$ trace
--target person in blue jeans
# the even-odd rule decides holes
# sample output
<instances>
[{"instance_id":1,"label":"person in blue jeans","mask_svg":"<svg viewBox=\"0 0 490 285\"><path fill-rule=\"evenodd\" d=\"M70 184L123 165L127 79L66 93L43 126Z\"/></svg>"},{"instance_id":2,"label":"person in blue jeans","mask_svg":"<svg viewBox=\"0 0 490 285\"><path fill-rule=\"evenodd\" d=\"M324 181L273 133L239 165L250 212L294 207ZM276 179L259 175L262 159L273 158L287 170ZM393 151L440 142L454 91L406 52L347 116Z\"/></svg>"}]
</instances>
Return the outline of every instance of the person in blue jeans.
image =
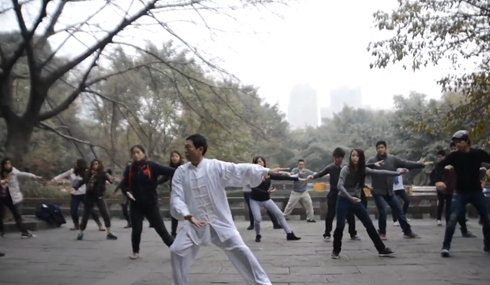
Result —
<instances>
[{"instance_id":1,"label":"person in blue jeans","mask_svg":"<svg viewBox=\"0 0 490 285\"><path fill-rule=\"evenodd\" d=\"M415 239L420 237L414 233L413 233L397 197L394 193L393 187L394 183L394 177L379 176L379 175L372 178L372 186L373 190L371 192L377 208L379 216L378 218L379 234L383 240L386 240L387 207L386 204L391 207L392 215L396 216L400 226L404 234L404 238L409 239ZM376 157L372 158L368 161L368 165L382 161L381 169L392 171L396 171L398 168L411 169L423 168L427 165L433 164L430 162L417 162L407 161L387 153L387 145L385 141L378 141L376 144L376 149L377 153Z\"/></svg>"},{"instance_id":2,"label":"person in blue jeans","mask_svg":"<svg viewBox=\"0 0 490 285\"><path fill-rule=\"evenodd\" d=\"M475 208L480 216L484 240L484 251L490 254L490 224L489 207L483 192L480 177L480 169L482 163L490 163L490 154L483 150L471 148L471 140L467 130L460 130L451 137L459 150L451 153L436 165L436 187L439 191L443 191L447 188L443 180L443 174L446 166L451 165L456 175L456 191L453 195L451 207L451 213L449 221L446 226L445 235L441 251L442 257L449 257L452 238L454 234L459 217L464 213L467 204L472 204Z\"/></svg>"},{"instance_id":3,"label":"person in blue jeans","mask_svg":"<svg viewBox=\"0 0 490 285\"><path fill-rule=\"evenodd\" d=\"M348 166L342 167L337 186L339 193L337 200L336 210L337 222L336 228L334 232L333 250L331 256L333 259L337 259L341 250L343 232L345 225L345 221L348 213L352 213L361 221L379 253L379 256L390 256L396 254L391 249L385 246L378 233L368 213L361 200L361 194L363 190L366 175L377 176L396 176L409 171L405 169L398 171L377 170L368 168L366 166L364 151L360 149L353 149L350 154L350 158Z\"/></svg>"}]
</instances>

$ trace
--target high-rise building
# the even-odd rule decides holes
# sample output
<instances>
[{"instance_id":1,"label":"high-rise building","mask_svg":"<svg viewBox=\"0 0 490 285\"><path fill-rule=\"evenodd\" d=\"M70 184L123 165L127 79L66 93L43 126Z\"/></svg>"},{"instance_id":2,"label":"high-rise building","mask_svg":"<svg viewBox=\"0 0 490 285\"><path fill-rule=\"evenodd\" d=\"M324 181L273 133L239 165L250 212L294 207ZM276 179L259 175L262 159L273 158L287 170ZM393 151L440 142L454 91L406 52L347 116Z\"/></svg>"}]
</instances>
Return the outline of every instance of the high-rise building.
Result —
<instances>
[{"instance_id":1,"label":"high-rise building","mask_svg":"<svg viewBox=\"0 0 490 285\"><path fill-rule=\"evenodd\" d=\"M330 108L332 113L339 113L343 109L345 105L355 109L362 107L362 92L360 88L355 88L341 87L337 89L331 90L330 95Z\"/></svg>"},{"instance_id":2,"label":"high-rise building","mask_svg":"<svg viewBox=\"0 0 490 285\"><path fill-rule=\"evenodd\" d=\"M323 107L321 108L320 109L320 117L321 121L320 124L323 124L323 119L327 119L332 118L332 112L330 107Z\"/></svg>"},{"instance_id":3,"label":"high-rise building","mask_svg":"<svg viewBox=\"0 0 490 285\"><path fill-rule=\"evenodd\" d=\"M309 127L318 127L318 110L317 93L310 85L306 84L300 84L294 86L291 91L289 104L288 111L288 120L293 130L294 129L299 129Z\"/></svg>"}]
</instances>

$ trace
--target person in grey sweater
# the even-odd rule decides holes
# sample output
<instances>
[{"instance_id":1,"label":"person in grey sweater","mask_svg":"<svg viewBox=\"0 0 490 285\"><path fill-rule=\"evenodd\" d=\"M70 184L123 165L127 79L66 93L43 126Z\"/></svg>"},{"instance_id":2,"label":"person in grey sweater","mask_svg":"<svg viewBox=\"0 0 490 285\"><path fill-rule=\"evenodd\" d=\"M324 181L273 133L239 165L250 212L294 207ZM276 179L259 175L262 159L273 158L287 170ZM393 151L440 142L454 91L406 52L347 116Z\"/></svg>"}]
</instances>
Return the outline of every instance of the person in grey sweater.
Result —
<instances>
[{"instance_id":1,"label":"person in grey sweater","mask_svg":"<svg viewBox=\"0 0 490 285\"><path fill-rule=\"evenodd\" d=\"M387 176L376 176L372 178L372 195L378 211L379 217L378 219L379 233L382 239L386 241L386 221L387 219L386 204L390 206L392 214L396 216L404 235L404 237L408 239L419 238L419 236L413 233L397 197L394 193L393 187L395 177ZM367 164L383 161L381 169L392 171L396 171L398 168L411 169L423 168L427 165L431 164L433 162L414 162L404 160L392 155L387 154L386 141L378 141L376 144L377 156L368 160Z\"/></svg>"},{"instance_id":2,"label":"person in grey sweater","mask_svg":"<svg viewBox=\"0 0 490 285\"><path fill-rule=\"evenodd\" d=\"M306 162L301 158L298 162L298 167L293 169L291 172L291 175L297 175L300 180L293 182L293 188L287 205L284 211L284 215L285 217L289 216L299 202L305 209L307 216L307 222L311 223L315 223L314 215L314 211L313 207L312 200L307 190L308 182L304 180L311 175L315 175L315 172L305 168Z\"/></svg>"},{"instance_id":3,"label":"person in grey sweater","mask_svg":"<svg viewBox=\"0 0 490 285\"><path fill-rule=\"evenodd\" d=\"M366 209L361 202L361 192L364 185L366 175L370 175L374 177L380 176L384 177L389 176L397 176L408 171L404 169L400 171L374 170L366 167L365 156L363 150L355 149L350 153L348 166L342 167L337 186L339 192L338 196L336 209L337 223L333 236L333 249L331 257L335 259L339 258L339 254L341 250L342 240L346 217L349 212L353 213L361 221L379 253L379 256L390 256L396 254L391 249L385 246L378 233Z\"/></svg>"}]
</instances>

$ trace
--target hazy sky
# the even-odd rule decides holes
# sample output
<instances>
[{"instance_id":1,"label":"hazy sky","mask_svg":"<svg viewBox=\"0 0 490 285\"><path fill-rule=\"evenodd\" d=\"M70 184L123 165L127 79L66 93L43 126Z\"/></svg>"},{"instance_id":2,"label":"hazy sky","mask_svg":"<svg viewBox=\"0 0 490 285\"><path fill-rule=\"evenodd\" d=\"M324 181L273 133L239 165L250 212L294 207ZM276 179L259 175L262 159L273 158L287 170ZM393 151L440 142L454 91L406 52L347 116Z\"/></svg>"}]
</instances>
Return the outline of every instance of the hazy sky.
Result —
<instances>
[{"instance_id":1,"label":"hazy sky","mask_svg":"<svg viewBox=\"0 0 490 285\"><path fill-rule=\"evenodd\" d=\"M379 9L388 10L397 6L397 0L353 0L347 1L301 0L287 7L275 8L274 12L281 14L282 18L275 16L271 12L259 13L251 11L239 11L238 24L223 17L204 15L207 22L222 29L241 32L226 32L212 38L205 30L192 25L177 25L173 28L188 40L206 51L207 56L221 58L221 65L245 82L260 87L260 93L269 103L278 103L286 114L290 89L297 83L309 83L318 91L320 107L329 106L329 91L340 86L361 87L363 95L363 104L376 108L393 108L392 96L417 91L425 93L432 98L440 97L440 87L434 82L447 72L441 67L434 67L414 72L410 70L406 71L400 65L392 66L384 70L371 70L368 64L374 60L366 50L369 42L381 39L387 36L373 28L372 13ZM125 32L126 36L135 41L149 40L157 44L170 37L161 28L155 27L150 31L132 29ZM79 6L75 9L68 10L60 22L67 23L86 15L93 6ZM167 12L161 15L162 22L186 18L196 19L196 14L188 15ZM112 10L98 20L113 24L120 19ZM71 54L82 49L81 44L71 41L64 50L64 54ZM5 27L16 27L14 15L0 15L2 23L6 23Z\"/></svg>"}]
</instances>

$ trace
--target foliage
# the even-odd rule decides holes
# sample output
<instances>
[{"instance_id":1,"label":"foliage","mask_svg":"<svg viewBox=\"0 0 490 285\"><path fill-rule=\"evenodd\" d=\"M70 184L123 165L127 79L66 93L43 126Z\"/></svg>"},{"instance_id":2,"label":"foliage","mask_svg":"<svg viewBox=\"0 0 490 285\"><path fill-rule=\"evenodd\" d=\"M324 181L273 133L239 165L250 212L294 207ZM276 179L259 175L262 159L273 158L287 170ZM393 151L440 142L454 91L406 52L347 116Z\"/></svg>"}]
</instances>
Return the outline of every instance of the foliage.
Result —
<instances>
[{"instance_id":1,"label":"foliage","mask_svg":"<svg viewBox=\"0 0 490 285\"><path fill-rule=\"evenodd\" d=\"M488 10L488 1L429 0L425 1L405 0L400 0L397 8L390 12L379 11L374 14L374 21L379 30L384 31L392 36L388 39L370 44L368 49L376 59L371 67L383 68L400 61L404 68L411 68L415 70L431 65L450 63L456 72L443 77L438 81L444 92L458 92L463 96L458 104L446 106L440 106L427 116L438 117L438 123L443 126L445 132L453 131L456 126L463 126L470 130L474 138L479 139L485 138L489 130L489 122L487 118L490 114L490 72L488 47L489 39L488 34L490 27L490 14ZM440 128L433 128L429 125L419 124L418 128L432 132ZM466 71L467 63L471 65L470 71Z\"/></svg>"},{"instance_id":2,"label":"foliage","mask_svg":"<svg viewBox=\"0 0 490 285\"><path fill-rule=\"evenodd\" d=\"M13 159L16 165L23 166L25 154L29 152L29 145L33 138L34 129L48 130L65 138L87 146L92 153L97 156L94 146L105 150L116 167L117 161L113 158L116 148L116 140L114 135L109 139L111 145L109 149L77 137L73 136L70 130L60 131L60 127L66 130L67 126L58 116L63 112L69 110L81 95L89 94L98 96L98 100L108 100L97 90L110 78L143 68L150 70L157 64L166 68L160 71L176 89L183 83L188 83L190 94L195 92L196 82L213 88L209 80L201 81L201 77L194 77L198 72L202 76L203 70L224 77L231 77L228 73L203 55L202 51L176 32L176 26L179 22L192 23L196 33L201 26L206 27L208 32L218 32L209 26L206 19L211 16L215 18L220 16L233 19L233 13L249 8L256 8L263 12L265 7L276 4L283 4L283 0L251 1L228 1L219 3L210 0L168 1L153 0L139 1L100 1L13 1L1 5L0 16L14 19L18 26L12 26L10 31L0 36L0 117L4 121L7 132L4 152ZM184 63L179 61L179 56L166 54L160 55L132 40L134 35L128 34L132 29L143 35L148 27L159 27L166 36L176 40L182 46L186 47ZM104 63L107 59L107 53L120 49L121 45L146 56L142 62L128 60L106 69ZM113 135L120 122L119 109L122 102L112 100L112 118L104 122ZM122 86L112 86L113 93L129 92L128 87L137 88L126 83L126 90L122 90ZM67 51L66 43L70 43L70 56L64 57L60 56L60 51ZM148 125L162 123L157 121L145 122ZM77 146L77 150L81 154L86 151ZM167 60L170 58L177 59L176 63ZM192 69L186 66L191 61ZM145 88L138 91L146 94ZM149 147L154 148L151 140ZM182 105L190 105L181 101ZM105 112L106 119L110 116Z\"/></svg>"}]
</instances>

